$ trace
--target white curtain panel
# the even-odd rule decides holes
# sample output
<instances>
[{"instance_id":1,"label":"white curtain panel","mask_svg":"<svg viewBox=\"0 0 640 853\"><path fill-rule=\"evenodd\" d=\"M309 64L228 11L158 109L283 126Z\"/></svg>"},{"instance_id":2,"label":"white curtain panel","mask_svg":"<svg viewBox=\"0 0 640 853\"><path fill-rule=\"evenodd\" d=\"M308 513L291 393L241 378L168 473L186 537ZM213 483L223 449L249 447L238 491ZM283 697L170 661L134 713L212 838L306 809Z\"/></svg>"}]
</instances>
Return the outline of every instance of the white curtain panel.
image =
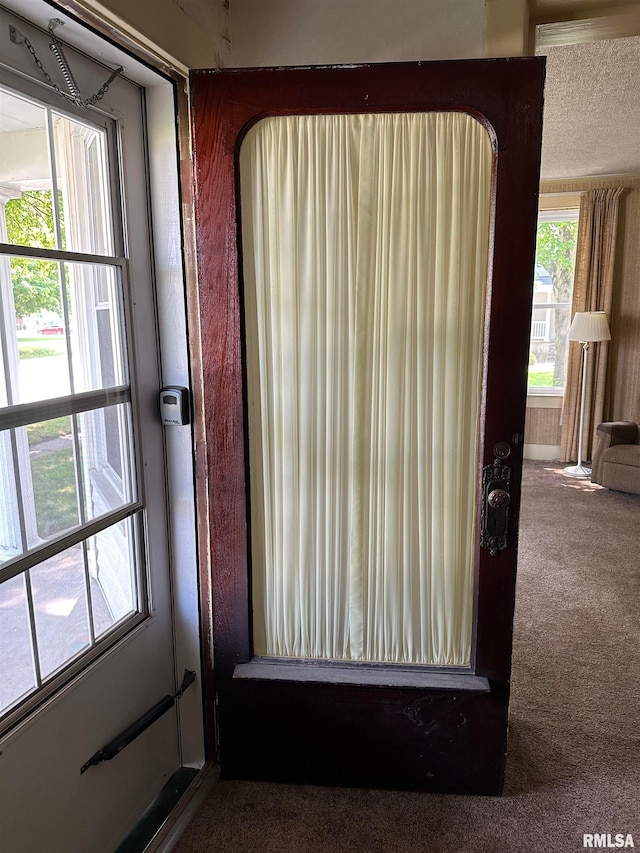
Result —
<instances>
[{"instance_id":1,"label":"white curtain panel","mask_svg":"<svg viewBox=\"0 0 640 853\"><path fill-rule=\"evenodd\" d=\"M477 458L490 216L492 146L485 128L463 112L279 117L262 120L245 136L240 155L242 239L246 334L251 524L255 654L281 657L454 666L470 665L473 605Z\"/></svg>"}]
</instances>

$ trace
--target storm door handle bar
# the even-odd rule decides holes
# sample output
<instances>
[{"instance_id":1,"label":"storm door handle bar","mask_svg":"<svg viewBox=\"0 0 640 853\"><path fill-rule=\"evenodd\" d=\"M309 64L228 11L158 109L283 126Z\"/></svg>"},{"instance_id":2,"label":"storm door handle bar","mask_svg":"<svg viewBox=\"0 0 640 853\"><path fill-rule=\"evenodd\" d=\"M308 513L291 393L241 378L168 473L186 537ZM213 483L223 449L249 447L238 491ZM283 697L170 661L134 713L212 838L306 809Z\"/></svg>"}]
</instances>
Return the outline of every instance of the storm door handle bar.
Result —
<instances>
[{"instance_id":1,"label":"storm door handle bar","mask_svg":"<svg viewBox=\"0 0 640 853\"><path fill-rule=\"evenodd\" d=\"M185 669L183 680L180 689L173 695L167 695L158 701L155 705L106 745L99 750L81 767L80 774L84 773L92 766L112 759L156 721L168 711L196 679L196 672Z\"/></svg>"}]
</instances>

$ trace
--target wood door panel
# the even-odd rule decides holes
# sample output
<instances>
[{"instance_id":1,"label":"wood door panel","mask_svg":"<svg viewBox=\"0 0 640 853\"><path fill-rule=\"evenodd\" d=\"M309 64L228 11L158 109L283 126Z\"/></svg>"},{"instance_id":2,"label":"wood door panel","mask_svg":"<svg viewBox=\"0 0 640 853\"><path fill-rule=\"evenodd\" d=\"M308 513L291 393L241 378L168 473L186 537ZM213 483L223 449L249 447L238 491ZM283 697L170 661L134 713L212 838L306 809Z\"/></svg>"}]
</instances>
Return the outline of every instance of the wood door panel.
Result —
<instances>
[{"instance_id":1,"label":"wood door panel","mask_svg":"<svg viewBox=\"0 0 640 853\"><path fill-rule=\"evenodd\" d=\"M214 640L214 668L206 673L210 694L214 674L219 713L221 764L223 775L498 794L504 774L521 471L538 186L544 61L536 58L305 69L257 69L191 74L196 186L196 218L202 338L205 470L208 481L210 563L204 562L202 576L204 634ZM252 659L247 441L245 416L240 218L237 167L239 147L248 129L262 118L276 115L415 111L462 110L481 120L494 140L493 210L484 363L478 484L483 466L493 462L496 442L510 442L511 492L509 547L494 557L477 547L474 672L490 680L490 695L466 692L299 684L232 679L235 666ZM439 720L430 726L428 708Z\"/></svg>"},{"instance_id":2,"label":"wood door panel","mask_svg":"<svg viewBox=\"0 0 640 853\"><path fill-rule=\"evenodd\" d=\"M220 704L220 725L226 736L221 743L221 760L226 774L234 778L257 778L308 783L434 791L463 794L497 795L501 792L506 748L506 707L504 689L482 695L444 691L343 686L284 684L256 681L235 681Z\"/></svg>"}]
</instances>

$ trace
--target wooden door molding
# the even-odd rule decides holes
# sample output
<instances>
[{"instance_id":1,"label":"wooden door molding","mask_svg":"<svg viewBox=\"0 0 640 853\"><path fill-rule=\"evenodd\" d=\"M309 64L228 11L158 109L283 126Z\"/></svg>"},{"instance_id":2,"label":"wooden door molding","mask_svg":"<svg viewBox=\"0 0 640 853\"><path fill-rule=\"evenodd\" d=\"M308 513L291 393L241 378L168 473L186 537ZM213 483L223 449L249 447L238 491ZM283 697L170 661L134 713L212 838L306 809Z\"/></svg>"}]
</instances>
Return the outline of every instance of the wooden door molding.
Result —
<instances>
[{"instance_id":1,"label":"wooden door molding","mask_svg":"<svg viewBox=\"0 0 640 853\"><path fill-rule=\"evenodd\" d=\"M492 256L494 261L489 287L488 335L485 349L479 468L493 462L496 442L510 442L514 499L510 508L512 532L517 530L526 390L526 373L537 207L544 61L540 57L302 69L262 69L192 72L191 81L195 164L196 222L202 340L202 374L206 440L206 474L209 484L210 564L202 567L204 631L215 640L215 675L218 689L229 684L235 698L228 704L226 719L242 717L244 707L258 700L251 681L233 681L234 666L251 660L247 460L244 405L243 330L238 224L237 156L243 136L259 119L276 115L452 110L468 112L487 126L494 148ZM489 784L483 786L480 769L472 774L456 789L498 791L504 766L504 736L510 672L517 535L512 533L508 549L493 557L478 548L476 674L488 678L492 695L473 698L482 710L461 739L455 725L448 735L470 750L472 728L488 727L485 737L502 757L488 774ZM247 736L244 748L235 743L236 754L260 750L268 764L271 749L264 750L264 741L282 709L282 699L263 701L263 725ZM330 715L331 695L351 688L323 686L305 725L289 758L296 764L295 751L303 744L312 749L305 727L317 723L317 709L324 705ZM453 720L470 696L445 691L435 692L428 702L456 709ZM311 710L301 685L288 684L283 695ZM384 701L398 707L409 700L401 690L387 690ZM452 752L442 773L450 780L439 789L456 790L450 774L456 759ZM349 701L362 712L369 700L355 687ZM241 776L243 759L227 754L227 766ZM368 767L364 742L360 737L357 759ZM421 769L415 766L409 786L419 784ZM485 748L477 752L478 769L488 754ZM424 778L420 787L439 787ZM351 783L362 784L357 773ZM404 787L399 776L393 784Z\"/></svg>"}]
</instances>

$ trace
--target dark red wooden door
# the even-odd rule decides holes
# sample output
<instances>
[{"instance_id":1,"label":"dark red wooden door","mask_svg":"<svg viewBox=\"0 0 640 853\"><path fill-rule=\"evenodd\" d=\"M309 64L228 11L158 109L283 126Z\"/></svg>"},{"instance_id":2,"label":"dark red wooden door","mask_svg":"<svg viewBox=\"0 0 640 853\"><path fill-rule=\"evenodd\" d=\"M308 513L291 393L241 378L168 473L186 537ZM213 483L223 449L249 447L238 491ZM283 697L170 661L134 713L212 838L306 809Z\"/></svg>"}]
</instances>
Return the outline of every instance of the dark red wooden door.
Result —
<instances>
[{"instance_id":1,"label":"dark red wooden door","mask_svg":"<svg viewBox=\"0 0 640 853\"><path fill-rule=\"evenodd\" d=\"M198 71L191 76L196 185L196 210L211 574L203 578L203 608L207 637L214 637L208 677L215 698L221 770L228 777L491 794L501 792L505 762L530 312L537 209L544 61L534 58L329 68ZM263 117L286 115L452 111L468 112L487 126L493 145L492 223L477 480L478 507L472 666L447 672L384 666L362 668L254 661L251 613L251 564L244 344L239 216L238 151L246 132ZM508 539L505 549L479 546L482 525L488 540L501 523L501 502L487 523L483 469L490 489L504 490L502 463L510 467Z\"/></svg>"}]
</instances>

